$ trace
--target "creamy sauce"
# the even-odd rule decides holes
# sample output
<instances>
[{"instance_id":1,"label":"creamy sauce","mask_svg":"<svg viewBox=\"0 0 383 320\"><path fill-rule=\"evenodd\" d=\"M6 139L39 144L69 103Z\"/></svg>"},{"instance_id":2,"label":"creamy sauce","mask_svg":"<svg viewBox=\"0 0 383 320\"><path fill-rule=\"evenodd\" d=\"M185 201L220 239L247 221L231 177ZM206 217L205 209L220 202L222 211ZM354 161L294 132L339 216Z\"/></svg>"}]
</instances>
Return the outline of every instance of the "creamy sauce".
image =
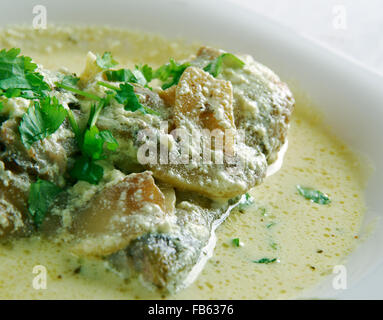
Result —
<instances>
[{"instance_id":1,"label":"creamy sauce","mask_svg":"<svg viewBox=\"0 0 383 320\"><path fill-rule=\"evenodd\" d=\"M166 298L179 299L255 299L292 298L313 287L351 252L358 243L358 235L365 210L364 191L366 180L366 164L336 137L330 131L309 103L294 92L297 103L289 132L289 146L281 169L250 192L256 202L244 211L234 210L229 217L217 230L217 244L213 255L196 281L178 294ZM80 260L67 252L65 245L32 238L0 245L0 298L33 298L112 299L165 298L142 287L137 280L124 281L116 274L106 268L103 262ZM99 53L110 50L121 65L133 66L138 63L147 63L154 66L160 65L172 57L177 60L184 59L196 51L197 45L176 41L171 42L160 37L123 30L104 28L51 28L41 31L33 31L17 28L3 32L0 38L0 48L20 47L23 54L32 56L36 62L49 69L57 69L63 66L77 73L82 71L88 50ZM318 205L305 199L297 193L296 184L312 187L328 194L333 201L328 205ZM47 290L35 290L32 285L35 275L32 271L37 264L47 267L48 277ZM266 258L279 260L270 264L257 264L252 261ZM239 238L244 245L236 248L232 242L232 238Z\"/></svg>"}]
</instances>

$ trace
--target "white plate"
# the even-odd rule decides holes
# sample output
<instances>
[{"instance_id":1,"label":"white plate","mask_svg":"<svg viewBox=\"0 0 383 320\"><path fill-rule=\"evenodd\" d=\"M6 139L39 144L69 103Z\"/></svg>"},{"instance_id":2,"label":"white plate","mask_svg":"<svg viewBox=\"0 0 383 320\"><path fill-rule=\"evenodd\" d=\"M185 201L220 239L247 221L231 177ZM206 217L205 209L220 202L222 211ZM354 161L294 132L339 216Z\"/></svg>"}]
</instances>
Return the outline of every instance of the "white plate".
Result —
<instances>
[{"instance_id":1,"label":"white plate","mask_svg":"<svg viewBox=\"0 0 383 320\"><path fill-rule=\"evenodd\" d=\"M57 1L29 0L1 0L0 21L2 25L18 23L31 24L33 19L32 8L36 5L46 5L47 11L48 23L106 24L129 27L163 34L170 37L178 36L219 46L233 52L244 52L254 55L257 60L270 67L286 81L294 81L303 92L308 94L315 105L319 106L326 116L326 120L340 137L357 150L366 154L375 165L376 170L368 185L367 196L368 211L365 219L367 224L383 215L381 211L383 192L383 79L380 75L369 70L348 59L296 34L287 28L277 25L262 17L224 1L139 0L120 1L116 0L100 1L61 0ZM304 297L362 299L366 298L383 299L383 273L383 227L378 218L375 231L350 257L347 264L348 278L348 290L334 290L331 284L334 277L330 277L317 288Z\"/></svg>"}]
</instances>

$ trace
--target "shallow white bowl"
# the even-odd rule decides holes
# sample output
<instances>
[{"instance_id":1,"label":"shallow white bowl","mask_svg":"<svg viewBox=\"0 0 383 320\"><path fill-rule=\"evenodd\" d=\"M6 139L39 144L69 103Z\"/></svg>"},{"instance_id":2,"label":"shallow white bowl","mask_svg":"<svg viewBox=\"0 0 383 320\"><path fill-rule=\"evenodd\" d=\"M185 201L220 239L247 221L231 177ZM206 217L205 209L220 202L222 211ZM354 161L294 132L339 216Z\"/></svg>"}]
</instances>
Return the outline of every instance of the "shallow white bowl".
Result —
<instances>
[{"instance_id":1,"label":"shallow white bowl","mask_svg":"<svg viewBox=\"0 0 383 320\"><path fill-rule=\"evenodd\" d=\"M368 156L375 166L376 170L369 182L367 193L368 210L365 220L366 225L376 219L375 232L349 257L347 265L348 290L334 290L331 284L334 276L331 276L314 290L305 293L305 298L378 299L383 299L383 227L379 220L382 215L383 177L383 77L367 69L348 59L296 34L287 28L277 25L262 17L221 0L200 1L172 0L128 0L89 1L67 0L63 1L29 0L1 0L0 24L31 23L33 18L32 8L36 5L44 5L47 9L48 23L104 24L129 27L157 33L172 37L178 36L219 46L233 52L244 52L254 55L257 60L268 66L279 74L283 80L294 83L311 98L312 102L322 110L326 116L326 120L338 135L355 149Z\"/></svg>"}]
</instances>

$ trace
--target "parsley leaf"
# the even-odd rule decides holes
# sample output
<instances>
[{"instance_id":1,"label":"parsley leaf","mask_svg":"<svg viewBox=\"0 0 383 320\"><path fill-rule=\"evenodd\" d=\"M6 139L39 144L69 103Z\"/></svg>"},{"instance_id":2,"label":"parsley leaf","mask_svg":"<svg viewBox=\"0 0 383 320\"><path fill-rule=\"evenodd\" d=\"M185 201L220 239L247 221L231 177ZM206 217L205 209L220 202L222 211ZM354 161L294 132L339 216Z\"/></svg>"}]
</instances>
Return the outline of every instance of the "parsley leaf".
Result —
<instances>
[{"instance_id":1,"label":"parsley leaf","mask_svg":"<svg viewBox=\"0 0 383 320\"><path fill-rule=\"evenodd\" d=\"M221 73L223 64L233 68L242 68L245 64L244 62L234 55L230 53L224 53L215 59L204 68L204 71L209 72L212 76L216 77Z\"/></svg>"},{"instance_id":2,"label":"parsley leaf","mask_svg":"<svg viewBox=\"0 0 383 320\"><path fill-rule=\"evenodd\" d=\"M244 197L245 198L242 198L239 205L238 206L238 210L243 210L248 207L254 203L254 198L248 193L246 193Z\"/></svg>"},{"instance_id":3,"label":"parsley leaf","mask_svg":"<svg viewBox=\"0 0 383 320\"><path fill-rule=\"evenodd\" d=\"M71 169L70 174L74 179L86 181L92 184L98 184L103 176L103 168L94 162L101 159L105 159L104 146L111 151L115 151L119 146L117 142L110 131L108 130L99 131L95 124L102 109L110 102L111 96L109 93L107 96L99 101L97 105L92 105L91 110L87 124L87 128L82 132L76 135L78 144L81 150L82 154L75 162L74 167ZM78 126L74 119L73 120L75 125L78 129Z\"/></svg>"},{"instance_id":4,"label":"parsley leaf","mask_svg":"<svg viewBox=\"0 0 383 320\"><path fill-rule=\"evenodd\" d=\"M136 95L134 91L134 90L133 86L127 83L125 83L120 85L118 90L117 91L115 98L117 101L125 106L125 110L132 111L143 109L143 108Z\"/></svg>"},{"instance_id":5,"label":"parsley leaf","mask_svg":"<svg viewBox=\"0 0 383 320\"><path fill-rule=\"evenodd\" d=\"M52 134L61 126L67 115L65 108L60 104L56 97L49 97L49 96L40 101L35 101L33 106L29 107L27 112L24 114L19 126L19 130L22 142L28 150L34 142L45 138Z\"/></svg>"},{"instance_id":6,"label":"parsley leaf","mask_svg":"<svg viewBox=\"0 0 383 320\"><path fill-rule=\"evenodd\" d=\"M318 204L325 205L331 203L331 200L327 194L323 193L320 191L310 188L297 185L296 187L300 195L309 200Z\"/></svg>"},{"instance_id":7,"label":"parsley leaf","mask_svg":"<svg viewBox=\"0 0 383 320\"><path fill-rule=\"evenodd\" d=\"M104 143L108 150L114 151L119 147L118 143L115 139L112 134L109 130L104 130L100 132L96 126L92 126L91 128L86 130L83 143L82 149L84 153L94 160L104 159Z\"/></svg>"},{"instance_id":8,"label":"parsley leaf","mask_svg":"<svg viewBox=\"0 0 383 320\"><path fill-rule=\"evenodd\" d=\"M268 258L263 258L261 259L252 261L255 263L262 264L268 264L273 263L277 261L277 258L270 259Z\"/></svg>"},{"instance_id":9,"label":"parsley leaf","mask_svg":"<svg viewBox=\"0 0 383 320\"><path fill-rule=\"evenodd\" d=\"M102 55L104 56L99 56L101 55L97 54L96 63L98 66L104 70L109 69L117 65L119 63L113 59L111 52L106 52Z\"/></svg>"},{"instance_id":10,"label":"parsley leaf","mask_svg":"<svg viewBox=\"0 0 383 320\"><path fill-rule=\"evenodd\" d=\"M118 70L109 70L105 71L105 75L108 81L119 82L126 82L137 83L137 79L131 70L127 69L120 69Z\"/></svg>"},{"instance_id":11,"label":"parsley leaf","mask_svg":"<svg viewBox=\"0 0 383 320\"><path fill-rule=\"evenodd\" d=\"M240 242L239 238L235 238L231 240L233 241L232 242L235 247L240 247Z\"/></svg>"},{"instance_id":12,"label":"parsley leaf","mask_svg":"<svg viewBox=\"0 0 383 320\"><path fill-rule=\"evenodd\" d=\"M116 150L119 146L118 142L117 141L109 130L103 130L98 133L103 140L107 149L111 151L116 151Z\"/></svg>"},{"instance_id":13,"label":"parsley leaf","mask_svg":"<svg viewBox=\"0 0 383 320\"><path fill-rule=\"evenodd\" d=\"M124 105L125 110L134 112L138 110L145 114L147 113L159 116L161 114L140 103L137 96L134 91L134 87L128 83L123 83L118 87L109 84L101 81L99 81L98 84L107 88L114 90L115 94L114 97L117 102Z\"/></svg>"},{"instance_id":14,"label":"parsley leaf","mask_svg":"<svg viewBox=\"0 0 383 320\"><path fill-rule=\"evenodd\" d=\"M103 168L95 163L93 160L88 157L84 155L76 159L74 166L70 172L70 175L74 178L78 180L86 181L92 184L98 184L101 179L102 179L103 175Z\"/></svg>"},{"instance_id":15,"label":"parsley leaf","mask_svg":"<svg viewBox=\"0 0 383 320\"><path fill-rule=\"evenodd\" d=\"M164 65L160 67L153 73L152 77L160 80L165 83L162 85L162 89L164 90L174 85L177 85L181 76L186 68L190 66L190 63L187 63L179 64L174 61L174 59L170 59L169 63Z\"/></svg>"},{"instance_id":16,"label":"parsley leaf","mask_svg":"<svg viewBox=\"0 0 383 320\"><path fill-rule=\"evenodd\" d=\"M146 64L142 66L136 66L136 69L140 71L143 75L147 82L148 84L153 78L153 69L148 65Z\"/></svg>"},{"instance_id":17,"label":"parsley leaf","mask_svg":"<svg viewBox=\"0 0 383 320\"><path fill-rule=\"evenodd\" d=\"M149 82L153 79L153 71L151 67L146 64L142 66L136 65L134 70L132 71L128 69L110 70L105 71L105 75L108 81L117 82L124 82L135 83L139 84L143 86L147 86Z\"/></svg>"},{"instance_id":18,"label":"parsley leaf","mask_svg":"<svg viewBox=\"0 0 383 320\"><path fill-rule=\"evenodd\" d=\"M78 82L81 79L73 75L65 75L62 79L61 83L67 86L77 86Z\"/></svg>"},{"instance_id":19,"label":"parsley leaf","mask_svg":"<svg viewBox=\"0 0 383 320\"><path fill-rule=\"evenodd\" d=\"M56 82L55 85L59 88L61 88L79 95L90 99L99 101L103 98L101 98L94 94L80 90L80 89L73 87L73 81L75 80L71 80L71 83L68 83L68 78L66 81L60 82Z\"/></svg>"},{"instance_id":20,"label":"parsley leaf","mask_svg":"<svg viewBox=\"0 0 383 320\"><path fill-rule=\"evenodd\" d=\"M7 116L3 115L0 114L0 127L4 121L5 122L8 118ZM0 112L4 109L5 105L4 107L3 101L0 101Z\"/></svg>"},{"instance_id":21,"label":"parsley leaf","mask_svg":"<svg viewBox=\"0 0 383 320\"><path fill-rule=\"evenodd\" d=\"M36 226L39 227L42 223L52 203L58 194L62 191L59 187L52 183L44 180L38 179L37 182L31 184L30 189L28 201L28 209L31 216Z\"/></svg>"},{"instance_id":22,"label":"parsley leaf","mask_svg":"<svg viewBox=\"0 0 383 320\"><path fill-rule=\"evenodd\" d=\"M270 244L270 247L275 250L279 249L278 248L278 246L276 242L272 241Z\"/></svg>"},{"instance_id":23,"label":"parsley leaf","mask_svg":"<svg viewBox=\"0 0 383 320\"><path fill-rule=\"evenodd\" d=\"M277 224L275 222L271 222L267 224L266 227L268 229Z\"/></svg>"},{"instance_id":24,"label":"parsley leaf","mask_svg":"<svg viewBox=\"0 0 383 320\"><path fill-rule=\"evenodd\" d=\"M7 51L4 49L0 51L0 96L4 95L9 98L16 97L22 97L28 99L32 99L44 97L46 95L46 91L50 89L49 85L44 80L42 75L35 71L37 69L37 65L33 63L31 58L20 55L20 49L16 48L13 48Z\"/></svg>"}]
</instances>

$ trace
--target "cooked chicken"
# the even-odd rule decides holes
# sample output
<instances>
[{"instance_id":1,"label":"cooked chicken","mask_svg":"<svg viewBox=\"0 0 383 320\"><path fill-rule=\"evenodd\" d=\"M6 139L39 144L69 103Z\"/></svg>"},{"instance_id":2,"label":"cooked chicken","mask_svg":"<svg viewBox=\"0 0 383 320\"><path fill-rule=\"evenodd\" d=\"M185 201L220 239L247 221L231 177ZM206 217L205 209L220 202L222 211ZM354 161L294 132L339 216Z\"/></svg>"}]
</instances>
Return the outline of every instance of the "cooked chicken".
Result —
<instances>
[{"instance_id":1,"label":"cooked chicken","mask_svg":"<svg viewBox=\"0 0 383 320\"><path fill-rule=\"evenodd\" d=\"M67 73L54 73L39 68L48 84L41 85L49 92L38 92L43 96L54 96L60 105L45 105L43 110L29 120L28 133L33 141L27 146L21 138L22 130L20 123L31 106L34 97L2 97L0 93L0 236L27 234L38 231L47 236L58 237L70 243L72 253L86 257L104 258L117 270L126 275L140 274L145 283L170 293L186 285L194 267L204 263L207 252L214 247L214 230L227 216L232 208L245 199L243 194L261 182L266 175L267 166L275 160L278 152L286 140L287 129L294 102L289 90L274 73L248 56L241 57L241 69L225 63L220 66L220 73L208 71L207 65L213 63L224 51L202 48L191 62L172 71L174 84L164 90L148 87L143 75L137 80L140 70L115 70L97 64L98 58L92 54L88 54L86 67L79 79ZM32 200L32 187L38 183L45 187L47 194L39 194ZM105 70L116 72L116 80L108 79ZM54 129L55 117L61 120ZM36 136L32 134L36 128L40 130ZM43 135L44 139L34 139ZM51 118L46 116L51 111Z\"/></svg>"},{"instance_id":2,"label":"cooked chicken","mask_svg":"<svg viewBox=\"0 0 383 320\"><path fill-rule=\"evenodd\" d=\"M269 164L275 161L277 157L277 153L286 141L287 131L295 101L291 92L286 84L282 82L276 74L268 68L257 62L250 55L238 56L245 62L245 66L240 69L235 69L222 65L222 71L216 78L230 81L233 87L234 104L233 104L235 124L237 128L245 130L245 141L247 145L255 148L259 148L266 157ZM202 47L198 52L193 64L202 68L225 51L206 47Z\"/></svg>"}]
</instances>

